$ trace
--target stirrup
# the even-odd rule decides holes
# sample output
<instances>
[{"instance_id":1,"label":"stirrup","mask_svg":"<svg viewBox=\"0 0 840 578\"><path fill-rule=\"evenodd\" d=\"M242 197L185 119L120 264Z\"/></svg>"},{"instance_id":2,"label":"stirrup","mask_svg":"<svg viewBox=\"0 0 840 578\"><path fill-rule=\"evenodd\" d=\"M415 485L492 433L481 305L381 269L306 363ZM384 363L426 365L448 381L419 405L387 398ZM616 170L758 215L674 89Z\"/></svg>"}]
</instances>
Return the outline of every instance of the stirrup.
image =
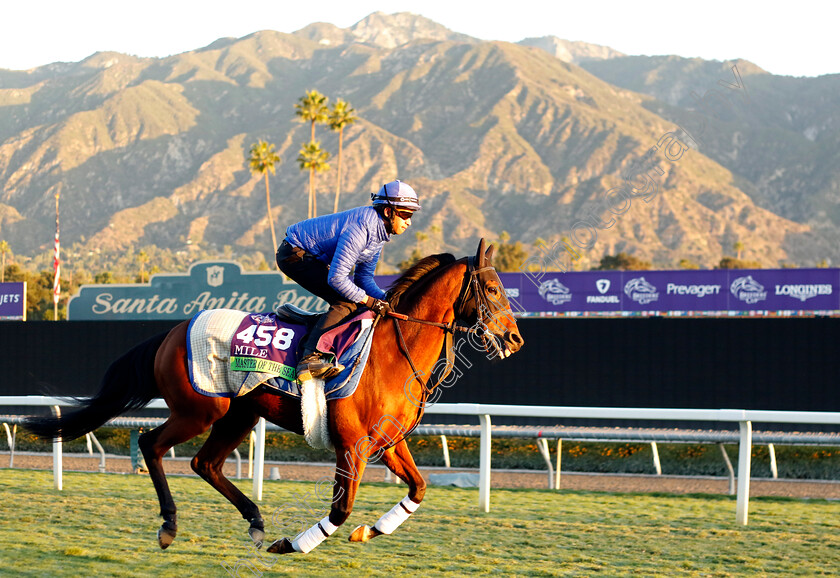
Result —
<instances>
[{"instance_id":1,"label":"stirrup","mask_svg":"<svg viewBox=\"0 0 840 578\"><path fill-rule=\"evenodd\" d=\"M344 366L340 364L334 364L326 360L317 352L314 352L301 359L296 368L297 377L298 381L304 381L310 379L317 378L328 379L337 375L344 370Z\"/></svg>"}]
</instances>

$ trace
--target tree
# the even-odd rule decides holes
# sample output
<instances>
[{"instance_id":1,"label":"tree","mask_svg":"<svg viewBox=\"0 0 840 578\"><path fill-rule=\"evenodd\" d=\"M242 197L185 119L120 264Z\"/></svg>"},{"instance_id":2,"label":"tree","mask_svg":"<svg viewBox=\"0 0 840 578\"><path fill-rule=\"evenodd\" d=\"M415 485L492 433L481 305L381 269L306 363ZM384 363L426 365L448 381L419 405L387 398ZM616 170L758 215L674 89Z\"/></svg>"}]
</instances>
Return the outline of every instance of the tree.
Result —
<instances>
[{"instance_id":1,"label":"tree","mask_svg":"<svg viewBox=\"0 0 840 578\"><path fill-rule=\"evenodd\" d=\"M295 113L301 121L310 123L310 145L315 144L315 127L316 123L327 123L329 110L327 106L328 98L316 90L311 90L306 92L304 96L299 98L298 103L294 105L296 110ZM310 188L308 204L308 216L311 217L317 215L317 201L314 196L312 182L312 174L310 171Z\"/></svg>"},{"instance_id":2,"label":"tree","mask_svg":"<svg viewBox=\"0 0 840 578\"><path fill-rule=\"evenodd\" d=\"M493 264L496 270L502 272L514 272L519 271L522 264L529 257L521 242L509 243L510 236L506 231L502 231L493 259Z\"/></svg>"},{"instance_id":3,"label":"tree","mask_svg":"<svg viewBox=\"0 0 840 578\"><path fill-rule=\"evenodd\" d=\"M310 142L315 142L315 123L324 123L328 121L329 110L327 106L328 98L316 90L311 90L306 92L304 96L299 98L299 102L294 105L296 110L295 113L303 122L310 122L311 133L310 136Z\"/></svg>"},{"instance_id":4,"label":"tree","mask_svg":"<svg viewBox=\"0 0 840 578\"><path fill-rule=\"evenodd\" d=\"M678 262L678 266L680 269L693 270L699 270L700 268L698 264L689 259L683 258Z\"/></svg>"},{"instance_id":5,"label":"tree","mask_svg":"<svg viewBox=\"0 0 840 578\"><path fill-rule=\"evenodd\" d=\"M249 164L252 173L257 174L264 175L266 193L267 213L272 240L273 248L270 254L273 254L277 249L278 245L273 220L271 206L268 173L275 174L275 165L280 165L280 157L276 154L274 145L260 140L253 144L250 149Z\"/></svg>"},{"instance_id":6,"label":"tree","mask_svg":"<svg viewBox=\"0 0 840 578\"><path fill-rule=\"evenodd\" d=\"M762 267L761 263L757 261L743 260L728 256L724 256L717 265L716 269L757 269Z\"/></svg>"},{"instance_id":7,"label":"tree","mask_svg":"<svg viewBox=\"0 0 840 578\"><path fill-rule=\"evenodd\" d=\"M600 265L593 270L650 270L652 266L650 262L642 260L637 257L623 252L621 252L614 256L606 255L600 259Z\"/></svg>"},{"instance_id":8,"label":"tree","mask_svg":"<svg viewBox=\"0 0 840 578\"><path fill-rule=\"evenodd\" d=\"M744 248L744 244L739 240L734 243L733 248L736 252L736 256L738 260L741 260L742 256L742 252Z\"/></svg>"},{"instance_id":9,"label":"tree","mask_svg":"<svg viewBox=\"0 0 840 578\"><path fill-rule=\"evenodd\" d=\"M309 218L317 216L317 200L315 196L315 176L317 172L322 172L329 169L327 162L330 156L328 152L321 149L319 141L313 141L302 146L297 160L301 170L309 170L309 189L310 207Z\"/></svg>"},{"instance_id":10,"label":"tree","mask_svg":"<svg viewBox=\"0 0 840 578\"><path fill-rule=\"evenodd\" d=\"M0 282L5 282L5 271L6 253L10 252L10 247L7 241L3 240L4 241L0 241L0 257L1 261L0 270Z\"/></svg>"},{"instance_id":11,"label":"tree","mask_svg":"<svg viewBox=\"0 0 840 578\"><path fill-rule=\"evenodd\" d=\"M145 266L149 261L149 257L147 253L143 250L141 250L136 257L137 261L140 266L140 283L145 283Z\"/></svg>"},{"instance_id":12,"label":"tree","mask_svg":"<svg viewBox=\"0 0 840 578\"><path fill-rule=\"evenodd\" d=\"M339 143L337 167L336 190L334 205L334 212L338 212L339 201L341 186L341 177L343 141L343 131L346 126L353 124L356 120L355 110L350 107L348 103L339 98L336 102L329 116L329 125L331 130L339 132Z\"/></svg>"}]
</instances>

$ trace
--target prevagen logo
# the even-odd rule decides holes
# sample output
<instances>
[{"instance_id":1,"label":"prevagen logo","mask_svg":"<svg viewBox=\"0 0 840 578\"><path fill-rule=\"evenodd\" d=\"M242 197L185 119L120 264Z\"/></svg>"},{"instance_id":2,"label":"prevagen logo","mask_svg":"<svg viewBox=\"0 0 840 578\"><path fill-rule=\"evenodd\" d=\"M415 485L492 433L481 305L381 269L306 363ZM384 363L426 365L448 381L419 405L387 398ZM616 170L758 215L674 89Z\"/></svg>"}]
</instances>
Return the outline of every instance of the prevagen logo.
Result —
<instances>
[{"instance_id":1,"label":"prevagen logo","mask_svg":"<svg viewBox=\"0 0 840 578\"><path fill-rule=\"evenodd\" d=\"M572 299L572 292L560 282L556 277L552 279L544 282L539 286L539 295L544 299L554 305L561 305L567 303Z\"/></svg>"},{"instance_id":2,"label":"prevagen logo","mask_svg":"<svg viewBox=\"0 0 840 578\"><path fill-rule=\"evenodd\" d=\"M754 304L760 301L766 300L767 296L764 286L753 279L751 275L737 278L731 283L730 288L731 294L738 299L749 304Z\"/></svg>"},{"instance_id":3,"label":"prevagen logo","mask_svg":"<svg viewBox=\"0 0 840 578\"><path fill-rule=\"evenodd\" d=\"M701 298L705 297L707 295L715 295L719 294L721 286L715 284L683 285L672 283L668 283L666 287L666 293L669 295L673 294L678 295L692 295Z\"/></svg>"},{"instance_id":4,"label":"prevagen logo","mask_svg":"<svg viewBox=\"0 0 840 578\"><path fill-rule=\"evenodd\" d=\"M643 277L632 279L625 284L624 291L627 296L632 300L644 305L658 300L659 295L655 286L646 281Z\"/></svg>"}]
</instances>

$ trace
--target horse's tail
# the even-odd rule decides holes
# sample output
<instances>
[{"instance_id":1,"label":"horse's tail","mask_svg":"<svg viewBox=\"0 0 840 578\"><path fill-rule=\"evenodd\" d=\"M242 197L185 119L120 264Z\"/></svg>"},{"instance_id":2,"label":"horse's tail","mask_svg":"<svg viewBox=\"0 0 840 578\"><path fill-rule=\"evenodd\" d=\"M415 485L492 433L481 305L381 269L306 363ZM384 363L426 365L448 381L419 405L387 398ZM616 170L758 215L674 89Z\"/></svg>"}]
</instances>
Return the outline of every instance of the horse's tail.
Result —
<instances>
[{"instance_id":1,"label":"horse's tail","mask_svg":"<svg viewBox=\"0 0 840 578\"><path fill-rule=\"evenodd\" d=\"M158 395L158 389L154 375L155 354L169 332L153 337L134 347L110 365L101 382L100 391L91 399L75 398L82 403L82 407L59 417L30 417L25 420L24 427L39 437L49 439L61 438L65 441L72 440L96 429L112 418L124 412L142 408Z\"/></svg>"}]
</instances>

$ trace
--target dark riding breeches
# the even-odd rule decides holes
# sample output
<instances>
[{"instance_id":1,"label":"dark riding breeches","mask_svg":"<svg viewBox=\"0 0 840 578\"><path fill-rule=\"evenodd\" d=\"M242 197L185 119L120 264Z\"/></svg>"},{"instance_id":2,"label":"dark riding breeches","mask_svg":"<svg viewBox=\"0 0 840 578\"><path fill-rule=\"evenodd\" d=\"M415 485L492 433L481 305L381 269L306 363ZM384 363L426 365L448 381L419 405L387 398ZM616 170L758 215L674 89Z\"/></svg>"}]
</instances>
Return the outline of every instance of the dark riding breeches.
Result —
<instances>
[{"instance_id":1,"label":"dark riding breeches","mask_svg":"<svg viewBox=\"0 0 840 578\"><path fill-rule=\"evenodd\" d=\"M329 310L321 316L303 345L303 356L316 350L318 340L323 333L338 325L357 310L359 305L348 301L329 285L327 281L329 266L301 248L295 247L284 240L277 251L276 261L280 270L306 290L323 299L330 305Z\"/></svg>"}]
</instances>

